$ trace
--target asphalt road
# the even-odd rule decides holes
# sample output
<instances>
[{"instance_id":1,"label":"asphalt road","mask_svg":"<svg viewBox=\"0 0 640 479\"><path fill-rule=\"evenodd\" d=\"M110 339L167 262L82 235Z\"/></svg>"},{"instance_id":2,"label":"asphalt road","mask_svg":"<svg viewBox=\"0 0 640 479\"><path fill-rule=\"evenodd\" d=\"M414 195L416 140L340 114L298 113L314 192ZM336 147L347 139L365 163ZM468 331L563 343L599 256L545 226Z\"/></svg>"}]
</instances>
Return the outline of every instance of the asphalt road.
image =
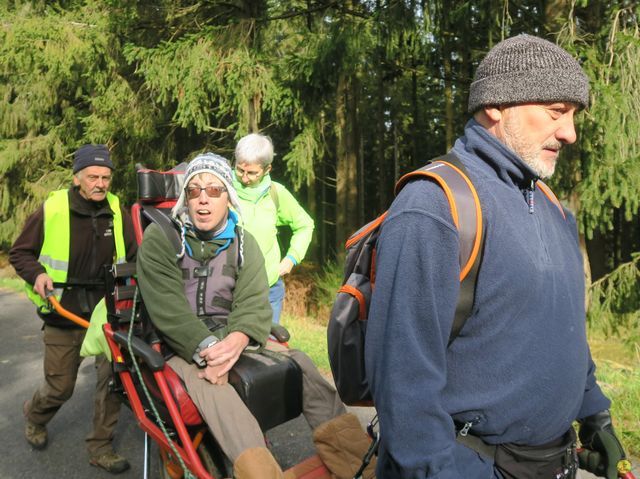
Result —
<instances>
[{"instance_id":1,"label":"asphalt road","mask_svg":"<svg viewBox=\"0 0 640 479\"><path fill-rule=\"evenodd\" d=\"M87 358L81 366L76 388L72 397L61 409L48 425L49 445L44 451L34 451L26 442L23 436L24 420L22 414L22 403L30 398L42 379L42 356L41 323L31 303L21 294L0 290L0 323L2 330L0 349L0 479L35 478L39 479L56 478L75 479L116 477L100 469L90 466L83 439L90 430L93 410L93 390L95 383L93 359ZM310 430L304 419L300 417L267 432L267 436L276 459L286 469L314 453ZM117 451L126 456L131 464L131 469L117 477L124 479L142 478L143 474L144 435L138 427L130 410L123 406L115 437L114 445ZM151 477L158 477L158 451L155 444L152 449ZM364 422L372 415L368 409L354 408Z\"/></svg>"}]
</instances>

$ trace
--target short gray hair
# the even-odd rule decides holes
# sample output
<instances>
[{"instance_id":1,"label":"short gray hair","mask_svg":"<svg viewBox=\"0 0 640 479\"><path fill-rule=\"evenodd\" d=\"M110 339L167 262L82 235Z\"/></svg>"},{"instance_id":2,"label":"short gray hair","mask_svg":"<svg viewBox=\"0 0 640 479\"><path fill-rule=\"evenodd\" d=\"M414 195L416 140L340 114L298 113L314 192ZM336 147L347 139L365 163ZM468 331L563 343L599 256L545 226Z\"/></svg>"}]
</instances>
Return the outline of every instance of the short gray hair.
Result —
<instances>
[{"instance_id":1,"label":"short gray hair","mask_svg":"<svg viewBox=\"0 0 640 479\"><path fill-rule=\"evenodd\" d=\"M234 154L236 164L241 163L258 164L263 167L267 167L272 163L274 155L273 143L270 137L257 133L252 133L241 138L237 143Z\"/></svg>"}]
</instances>

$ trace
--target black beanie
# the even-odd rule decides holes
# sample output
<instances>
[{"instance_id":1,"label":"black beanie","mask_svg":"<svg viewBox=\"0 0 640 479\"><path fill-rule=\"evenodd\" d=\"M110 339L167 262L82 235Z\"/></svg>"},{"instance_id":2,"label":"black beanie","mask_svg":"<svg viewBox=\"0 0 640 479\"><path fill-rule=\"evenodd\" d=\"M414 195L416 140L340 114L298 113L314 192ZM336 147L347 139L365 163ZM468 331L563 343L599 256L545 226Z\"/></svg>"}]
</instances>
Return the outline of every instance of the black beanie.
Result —
<instances>
[{"instance_id":1,"label":"black beanie","mask_svg":"<svg viewBox=\"0 0 640 479\"><path fill-rule=\"evenodd\" d=\"M553 43L541 38L525 34L521 34L504 40L493 47L479 65L470 88L468 111L473 114L482 107L515 104L543 102L573 102L584 108L589 104L589 81L579 63L566 51Z\"/></svg>"},{"instance_id":2,"label":"black beanie","mask_svg":"<svg viewBox=\"0 0 640 479\"><path fill-rule=\"evenodd\" d=\"M90 166L102 166L107 167L113 170L114 168L113 164L110 159L110 154L106 145L98 144L99 145L90 144L80 147L74 154L73 172L74 174L83 169Z\"/></svg>"}]
</instances>

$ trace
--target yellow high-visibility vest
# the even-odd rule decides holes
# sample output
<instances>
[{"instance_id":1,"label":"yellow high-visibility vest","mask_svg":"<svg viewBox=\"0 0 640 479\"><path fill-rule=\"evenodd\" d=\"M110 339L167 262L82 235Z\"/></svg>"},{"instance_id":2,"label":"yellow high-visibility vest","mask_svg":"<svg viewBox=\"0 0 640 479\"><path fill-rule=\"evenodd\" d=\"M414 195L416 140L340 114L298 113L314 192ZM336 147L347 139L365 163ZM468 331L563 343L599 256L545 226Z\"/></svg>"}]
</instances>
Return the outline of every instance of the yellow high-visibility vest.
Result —
<instances>
[{"instance_id":1,"label":"yellow high-visibility vest","mask_svg":"<svg viewBox=\"0 0 640 479\"><path fill-rule=\"evenodd\" d=\"M68 190L58 190L50 193L44 204L44 241L39 255L38 262L43 265L47 274L52 278L53 282L60 283L66 282L68 273L70 250L70 215ZM116 254L115 263L122 263L126 261L126 252L124 240L122 216L118 197L110 193L106 194L110 208L114 212L113 221L113 233ZM44 313L51 312L50 305L35 292L32 285L27 283L25 287L27 295L32 302ZM56 288L53 295L60 301L62 294L62 289Z\"/></svg>"}]
</instances>

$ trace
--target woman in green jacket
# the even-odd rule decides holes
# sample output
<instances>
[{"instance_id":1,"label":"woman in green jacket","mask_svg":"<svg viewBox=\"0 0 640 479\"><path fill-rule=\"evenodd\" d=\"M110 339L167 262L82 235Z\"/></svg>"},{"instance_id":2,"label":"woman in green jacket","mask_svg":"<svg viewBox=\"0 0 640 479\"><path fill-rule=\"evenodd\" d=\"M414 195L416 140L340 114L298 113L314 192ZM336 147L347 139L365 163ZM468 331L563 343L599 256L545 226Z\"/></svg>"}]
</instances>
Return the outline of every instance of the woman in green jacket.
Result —
<instances>
[{"instance_id":1,"label":"woman in green jacket","mask_svg":"<svg viewBox=\"0 0 640 479\"><path fill-rule=\"evenodd\" d=\"M244 228L255 237L264 256L270 290L269 298L273 311L273 322L279 323L285 291L283 277L291 271L293 267L303 259L311 240L315 222L282 184L272 181L269 175L274 154L272 141L269 137L254 133L241 138L235 149L235 174L233 185L239 196ZM277 226L289 226L293 232L286 255L282 258L277 236Z\"/></svg>"}]
</instances>

